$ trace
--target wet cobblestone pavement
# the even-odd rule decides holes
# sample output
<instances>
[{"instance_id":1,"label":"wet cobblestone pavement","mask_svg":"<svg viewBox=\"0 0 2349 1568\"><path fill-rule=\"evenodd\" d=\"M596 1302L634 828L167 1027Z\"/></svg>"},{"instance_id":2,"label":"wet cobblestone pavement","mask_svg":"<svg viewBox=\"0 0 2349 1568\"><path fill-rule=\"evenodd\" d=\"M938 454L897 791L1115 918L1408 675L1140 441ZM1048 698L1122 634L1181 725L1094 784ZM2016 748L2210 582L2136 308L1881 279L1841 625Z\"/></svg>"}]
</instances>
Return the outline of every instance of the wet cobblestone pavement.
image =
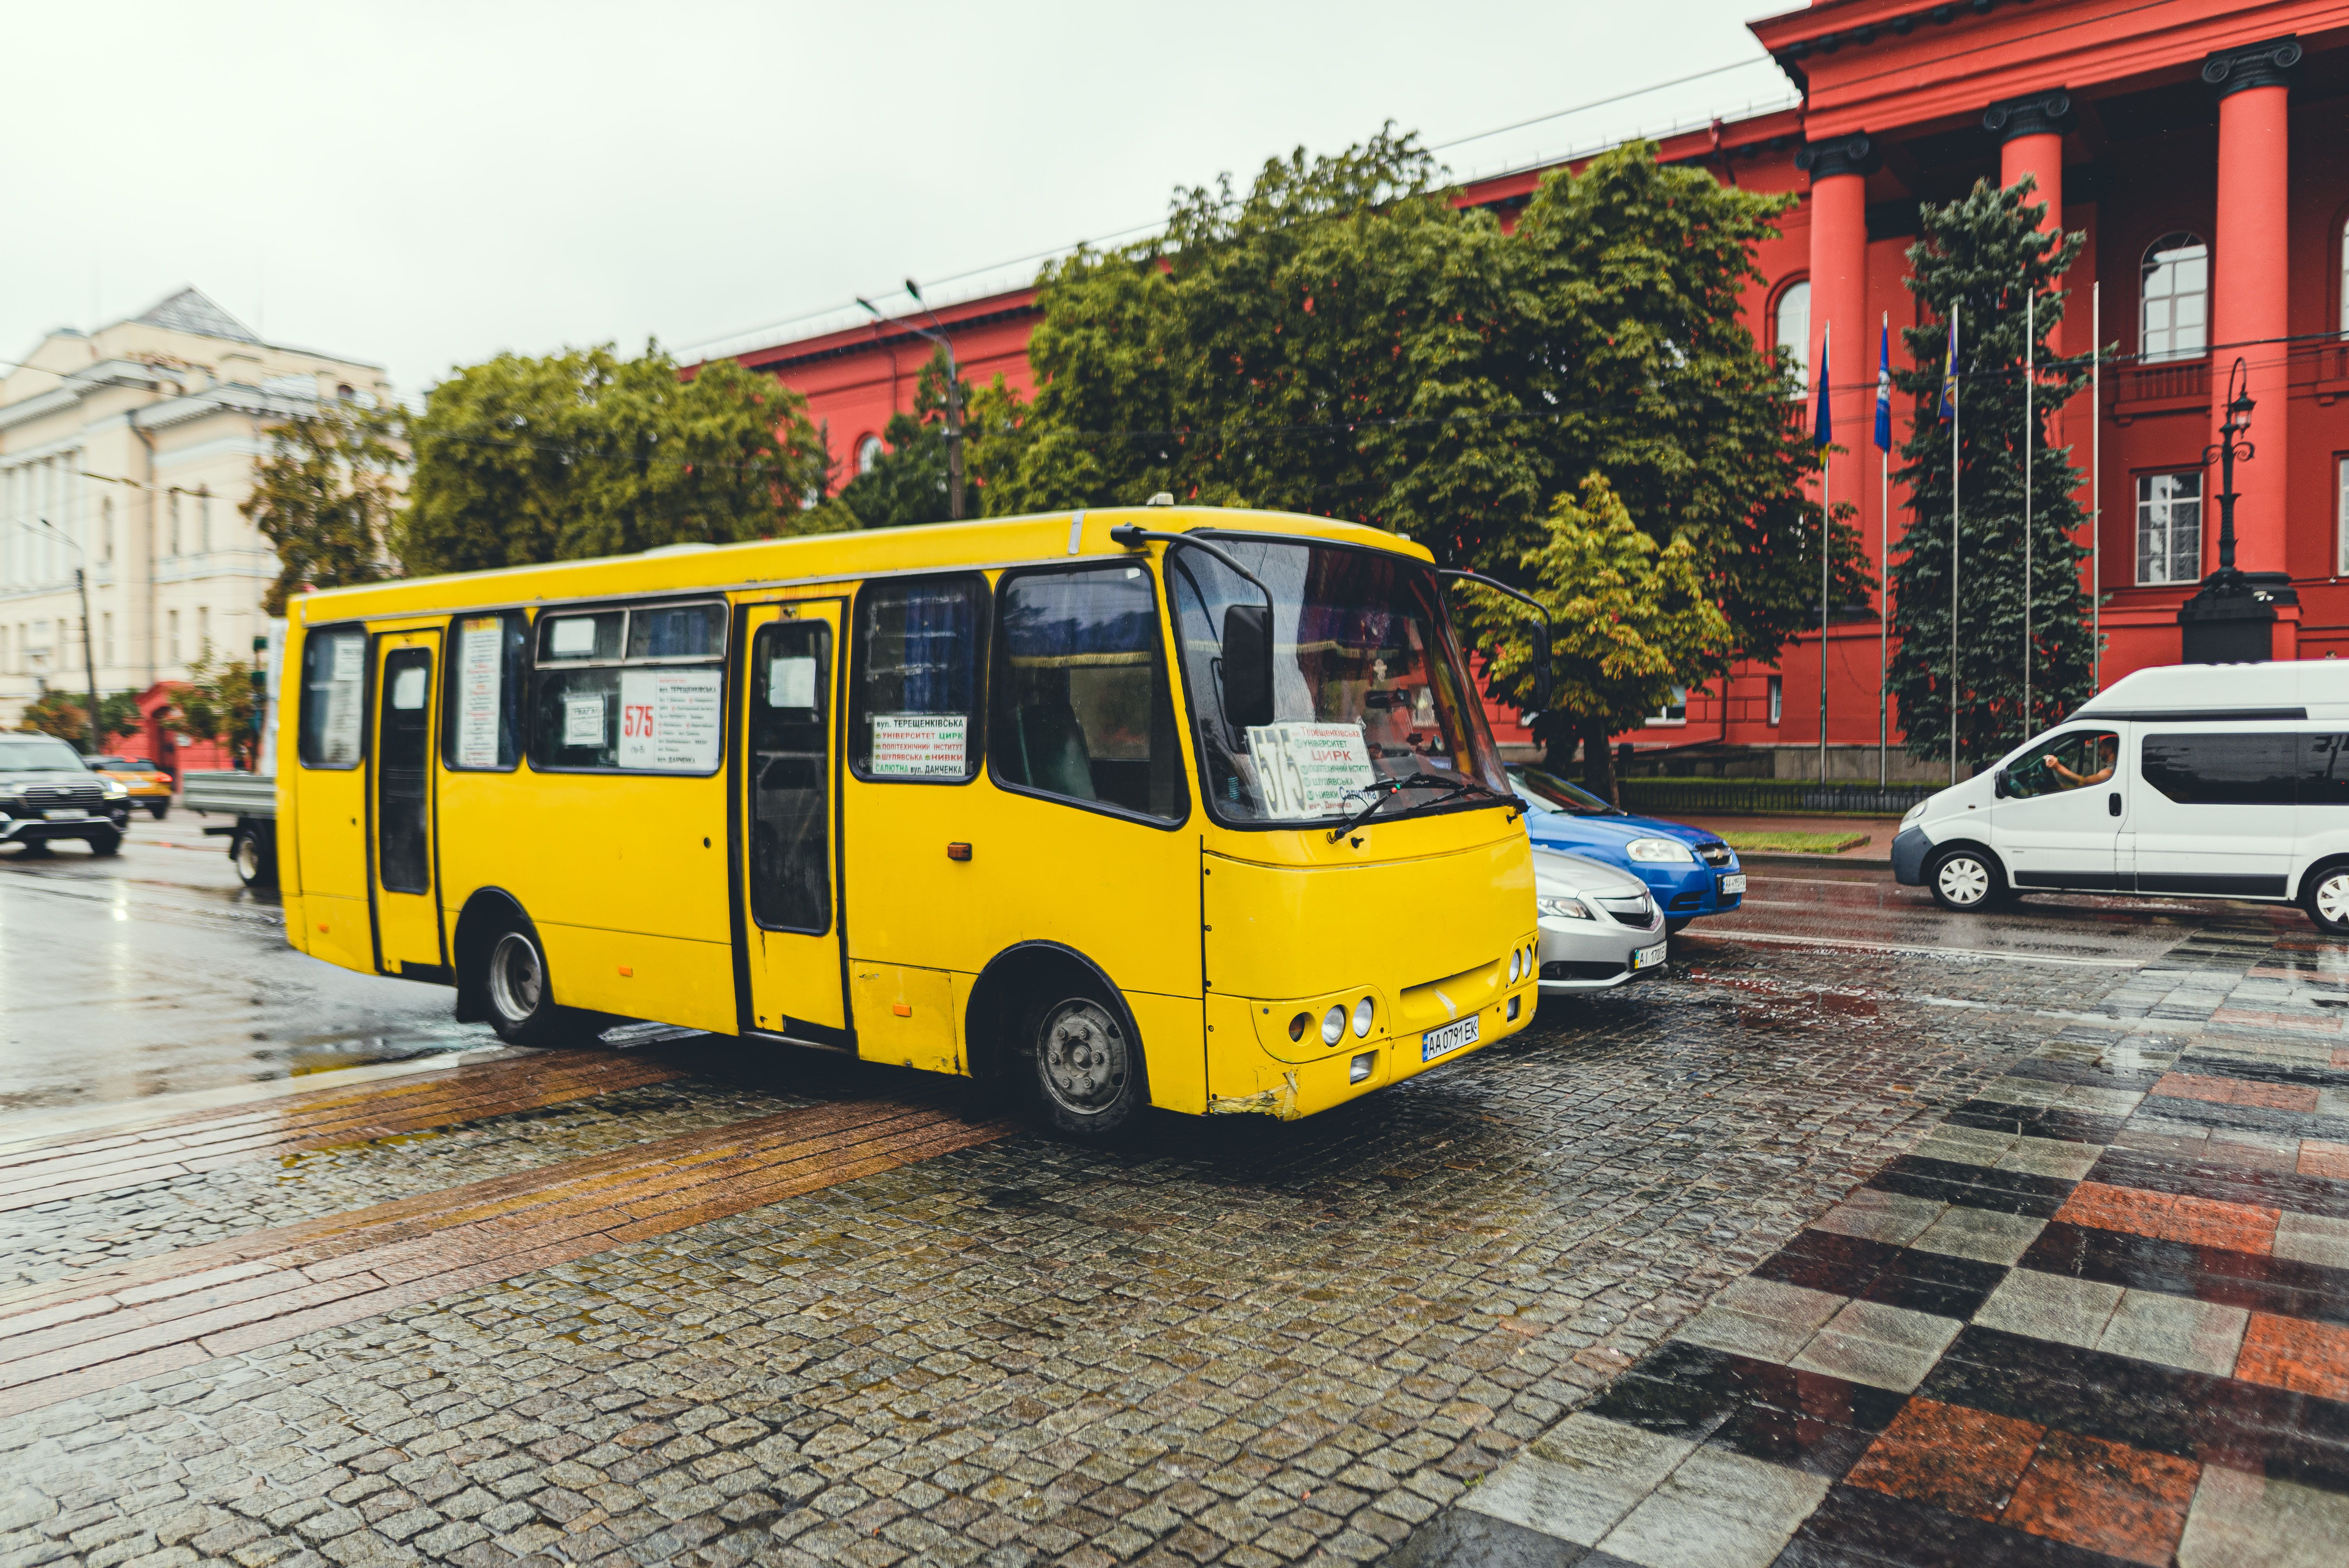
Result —
<instances>
[{"instance_id":1,"label":"wet cobblestone pavement","mask_svg":"<svg viewBox=\"0 0 2349 1568\"><path fill-rule=\"evenodd\" d=\"M2346 1540L2349 1296L2329 1294L2348 1253L2349 1065L2335 1065L2349 962L2292 915L2210 909L2159 925L2032 903L2071 929L2075 961L1981 960L1817 945L1864 926L1823 902L1819 923L1679 942L1671 977L1546 1011L1526 1036L1323 1118L1157 1122L1118 1156L1048 1142L917 1078L806 1058L760 1065L676 1049L571 1062L562 1083L506 1059L421 1078L470 1081L446 1123L329 1144L316 1187L274 1180L323 1154L281 1145L212 1169L123 1183L84 1163L76 1195L0 1214L0 1558L26 1563L1789 1563L2282 1561ZM240 1112L222 1109L171 1130L201 1145ZM134 1238L67 1254L87 1219ZM35 1156L91 1161L85 1128Z\"/></svg>"}]
</instances>

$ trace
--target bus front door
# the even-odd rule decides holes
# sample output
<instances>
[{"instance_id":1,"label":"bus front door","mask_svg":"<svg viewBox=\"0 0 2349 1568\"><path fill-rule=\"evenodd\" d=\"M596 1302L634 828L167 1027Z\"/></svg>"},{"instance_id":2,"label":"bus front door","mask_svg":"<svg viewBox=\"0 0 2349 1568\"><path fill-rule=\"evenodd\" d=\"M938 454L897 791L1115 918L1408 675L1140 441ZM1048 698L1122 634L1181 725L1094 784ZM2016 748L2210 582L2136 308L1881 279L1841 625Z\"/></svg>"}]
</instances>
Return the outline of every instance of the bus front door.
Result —
<instances>
[{"instance_id":1,"label":"bus front door","mask_svg":"<svg viewBox=\"0 0 2349 1568\"><path fill-rule=\"evenodd\" d=\"M752 606L740 644L747 664L740 687L746 695L740 810L744 928L740 938L749 966L750 1026L823 1046L847 1046L837 861L837 812L840 600L821 600Z\"/></svg>"},{"instance_id":2,"label":"bus front door","mask_svg":"<svg viewBox=\"0 0 2349 1568\"><path fill-rule=\"evenodd\" d=\"M379 968L392 975L446 971L434 880L432 777L438 631L415 630L387 633L377 640L375 745L370 754L369 857Z\"/></svg>"}]
</instances>

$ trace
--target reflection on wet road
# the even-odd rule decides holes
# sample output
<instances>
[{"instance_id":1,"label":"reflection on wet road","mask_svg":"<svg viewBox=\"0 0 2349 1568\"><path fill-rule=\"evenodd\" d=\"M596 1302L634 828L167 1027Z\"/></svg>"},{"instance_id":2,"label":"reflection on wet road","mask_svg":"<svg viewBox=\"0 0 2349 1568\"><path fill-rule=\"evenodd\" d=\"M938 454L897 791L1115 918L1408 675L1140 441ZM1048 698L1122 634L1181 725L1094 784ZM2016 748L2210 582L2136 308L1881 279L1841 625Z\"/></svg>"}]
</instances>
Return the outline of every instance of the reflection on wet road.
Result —
<instances>
[{"instance_id":1,"label":"reflection on wet road","mask_svg":"<svg viewBox=\"0 0 2349 1568\"><path fill-rule=\"evenodd\" d=\"M2090 894L2035 894L1988 913L1959 914L1940 909L1923 889L1897 885L1888 869L1831 866L1754 870L1750 892L1740 911L1698 922L1687 935L1765 943L2116 969L2149 965L2214 918L2270 923L2281 929L2308 929L2305 918L2297 908Z\"/></svg>"},{"instance_id":2,"label":"reflection on wet road","mask_svg":"<svg viewBox=\"0 0 2349 1568\"><path fill-rule=\"evenodd\" d=\"M59 844L48 857L26 860L21 850L0 851L0 1113L133 1099L494 1044L485 1027L455 1024L447 989L346 972L289 949L274 895L254 895L239 886L218 839L202 838L199 820L177 814L166 821L135 820L119 858L94 859L78 843Z\"/></svg>"}]
</instances>

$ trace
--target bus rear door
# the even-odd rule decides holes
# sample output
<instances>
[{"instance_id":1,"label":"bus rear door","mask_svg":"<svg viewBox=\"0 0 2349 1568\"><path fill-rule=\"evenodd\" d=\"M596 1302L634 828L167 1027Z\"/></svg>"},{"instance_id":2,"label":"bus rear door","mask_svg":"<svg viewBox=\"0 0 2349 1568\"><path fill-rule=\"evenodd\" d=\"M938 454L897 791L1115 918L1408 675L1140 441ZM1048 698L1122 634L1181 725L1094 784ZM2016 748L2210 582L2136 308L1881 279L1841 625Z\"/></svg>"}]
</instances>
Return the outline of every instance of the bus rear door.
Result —
<instances>
[{"instance_id":1,"label":"bus rear door","mask_svg":"<svg viewBox=\"0 0 2349 1568\"><path fill-rule=\"evenodd\" d=\"M837 792L840 600L821 600L750 606L740 645L747 663L740 684L746 700L740 809L743 927L740 944L747 958L750 1026L826 1046L847 1046L837 854Z\"/></svg>"},{"instance_id":2,"label":"bus rear door","mask_svg":"<svg viewBox=\"0 0 2349 1568\"><path fill-rule=\"evenodd\" d=\"M438 630L417 629L385 633L377 642L375 742L371 757L369 836L372 896L380 969L389 975L446 972L434 879L432 775Z\"/></svg>"}]
</instances>

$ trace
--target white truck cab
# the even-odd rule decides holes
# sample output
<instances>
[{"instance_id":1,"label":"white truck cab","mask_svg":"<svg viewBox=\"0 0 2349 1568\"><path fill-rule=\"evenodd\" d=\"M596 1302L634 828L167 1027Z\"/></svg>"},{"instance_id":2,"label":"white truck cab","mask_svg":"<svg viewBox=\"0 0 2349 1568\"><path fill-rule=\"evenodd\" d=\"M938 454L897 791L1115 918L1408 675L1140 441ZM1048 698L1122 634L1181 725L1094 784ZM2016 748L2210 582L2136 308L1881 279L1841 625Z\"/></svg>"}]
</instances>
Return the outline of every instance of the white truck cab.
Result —
<instances>
[{"instance_id":1,"label":"white truck cab","mask_svg":"<svg viewBox=\"0 0 2349 1568\"><path fill-rule=\"evenodd\" d=\"M1891 852L1898 881L1927 887L1945 908L1971 911L2032 890L2105 891L2299 903L2321 929L2349 934L2349 661L2161 666L2132 673L1979 775L1930 797L1906 815Z\"/></svg>"}]
</instances>

